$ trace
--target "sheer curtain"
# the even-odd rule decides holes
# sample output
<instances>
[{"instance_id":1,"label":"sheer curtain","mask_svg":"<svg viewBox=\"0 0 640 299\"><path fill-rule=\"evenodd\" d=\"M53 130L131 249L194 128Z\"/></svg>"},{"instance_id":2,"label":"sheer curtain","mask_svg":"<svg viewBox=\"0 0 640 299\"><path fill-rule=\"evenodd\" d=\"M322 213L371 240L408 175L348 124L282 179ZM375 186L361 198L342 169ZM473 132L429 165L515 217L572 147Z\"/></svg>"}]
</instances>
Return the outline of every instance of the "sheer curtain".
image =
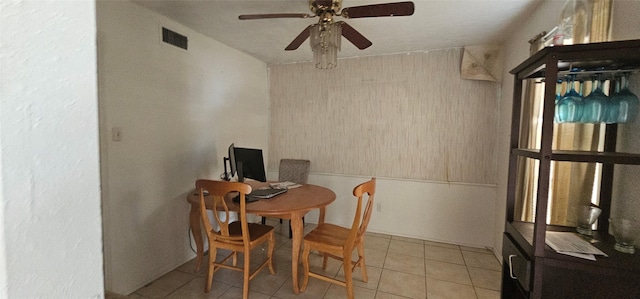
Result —
<instances>
[{"instance_id":1,"label":"sheer curtain","mask_svg":"<svg viewBox=\"0 0 640 299\"><path fill-rule=\"evenodd\" d=\"M597 201L598 189L601 171L601 165L593 163L582 163L552 162L552 169L547 222L551 224L572 226L576 225L577 206ZM602 150L604 133L604 125L561 123L554 125L554 135L553 148L563 150ZM523 105L520 147L540 149L542 108L544 89L544 84L538 80L529 80L525 85L526 100ZM538 175L538 160L522 158L519 162L519 177L524 178L519 183L516 194L520 194L520 200L516 200L515 213L523 221L532 222L535 214L536 190ZM589 0L592 12L590 35L590 42L599 42L608 40L610 28L610 20L612 0ZM583 86L585 91L590 90L590 83ZM560 92L564 93L567 87L564 83ZM532 48L532 54L540 49Z\"/></svg>"}]
</instances>

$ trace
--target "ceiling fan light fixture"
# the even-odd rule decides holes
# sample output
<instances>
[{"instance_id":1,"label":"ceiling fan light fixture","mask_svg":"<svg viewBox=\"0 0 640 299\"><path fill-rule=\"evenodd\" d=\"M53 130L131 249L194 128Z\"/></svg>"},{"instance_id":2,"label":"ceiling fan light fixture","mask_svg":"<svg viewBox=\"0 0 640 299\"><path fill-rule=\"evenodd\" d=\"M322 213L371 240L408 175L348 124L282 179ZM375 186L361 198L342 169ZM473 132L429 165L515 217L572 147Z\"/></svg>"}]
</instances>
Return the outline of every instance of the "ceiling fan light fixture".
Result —
<instances>
[{"instance_id":1,"label":"ceiling fan light fixture","mask_svg":"<svg viewBox=\"0 0 640 299\"><path fill-rule=\"evenodd\" d=\"M342 35L341 31L341 27L339 23L326 23L322 24L315 24L309 28L311 46L314 56L314 63L317 69L329 69L337 67L337 56L341 46L341 39Z\"/></svg>"}]
</instances>

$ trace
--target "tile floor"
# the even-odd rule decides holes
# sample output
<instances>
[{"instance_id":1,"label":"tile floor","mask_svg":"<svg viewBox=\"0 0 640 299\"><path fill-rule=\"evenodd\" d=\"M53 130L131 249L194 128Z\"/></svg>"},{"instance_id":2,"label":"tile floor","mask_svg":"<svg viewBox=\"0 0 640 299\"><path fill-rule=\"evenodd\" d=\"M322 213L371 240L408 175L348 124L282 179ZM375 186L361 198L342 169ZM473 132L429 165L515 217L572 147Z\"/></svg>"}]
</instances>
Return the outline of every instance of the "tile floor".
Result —
<instances>
[{"instance_id":1,"label":"tile floor","mask_svg":"<svg viewBox=\"0 0 640 299\"><path fill-rule=\"evenodd\" d=\"M360 269L354 270L355 297L384 299L401 298L454 298L458 299L473 298L483 299L500 297L501 266L492 252L488 250L373 233L367 233L365 240L365 251L367 270L369 278L368 283L362 282ZM212 292L204 294L207 255L205 262L200 272L195 272L195 263L193 259L128 296L123 297L107 294L106 299L173 298L242 298L242 273L225 269L220 270L214 275ZM299 298L346 298L346 288L311 278L307 290L296 296L292 291L291 262L291 242L288 238L288 223L280 224L277 219L269 219L268 224L276 227L276 247L274 251L274 264L277 274L271 275L266 267L250 282L250 298L267 298L276 299ZM338 277L343 277L341 263L332 259L324 273ZM321 256L312 253L311 259L312 271L321 271ZM252 252L252 263L262 261L265 251L259 248ZM314 224L306 224L305 233L313 229Z\"/></svg>"}]
</instances>

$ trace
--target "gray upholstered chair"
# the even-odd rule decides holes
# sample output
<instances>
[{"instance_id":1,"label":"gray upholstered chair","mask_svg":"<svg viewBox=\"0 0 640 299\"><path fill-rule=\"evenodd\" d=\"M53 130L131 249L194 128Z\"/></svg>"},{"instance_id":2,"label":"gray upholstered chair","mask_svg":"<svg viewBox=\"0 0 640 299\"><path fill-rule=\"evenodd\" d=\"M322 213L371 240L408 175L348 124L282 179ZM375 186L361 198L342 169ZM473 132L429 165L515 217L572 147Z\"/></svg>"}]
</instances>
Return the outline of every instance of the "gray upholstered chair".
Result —
<instances>
[{"instance_id":1,"label":"gray upholstered chair","mask_svg":"<svg viewBox=\"0 0 640 299\"><path fill-rule=\"evenodd\" d=\"M307 183L310 170L310 161L302 159L281 159L279 166L279 174L278 181L283 182L287 181L300 184L305 184ZM291 227L289 222L289 232L290 239L292 236ZM265 224L266 222L266 218L262 216L262 223ZM280 223L282 223L282 218L280 218ZM304 217L303 220L304 223Z\"/></svg>"},{"instance_id":2,"label":"gray upholstered chair","mask_svg":"<svg viewBox=\"0 0 640 299\"><path fill-rule=\"evenodd\" d=\"M308 177L310 169L310 160L294 159L281 159L279 166L279 176L278 181L283 182L288 181L300 184L306 184L308 180Z\"/></svg>"}]
</instances>

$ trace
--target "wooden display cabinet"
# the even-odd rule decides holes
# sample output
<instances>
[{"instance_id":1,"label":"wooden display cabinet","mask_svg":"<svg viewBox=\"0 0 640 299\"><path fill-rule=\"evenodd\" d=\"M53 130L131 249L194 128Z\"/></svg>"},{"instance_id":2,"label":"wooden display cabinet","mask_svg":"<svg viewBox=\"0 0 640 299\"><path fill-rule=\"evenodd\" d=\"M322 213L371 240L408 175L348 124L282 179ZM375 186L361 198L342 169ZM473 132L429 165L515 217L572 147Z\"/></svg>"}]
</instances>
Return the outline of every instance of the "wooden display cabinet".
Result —
<instances>
[{"instance_id":1,"label":"wooden display cabinet","mask_svg":"<svg viewBox=\"0 0 640 299\"><path fill-rule=\"evenodd\" d=\"M582 74L592 70L611 75L621 72L634 72L640 69L640 40L549 47L544 48L523 62L510 72L515 76L511 133L505 232L503 240L503 265L502 298L640 298L640 253L626 254L614 251L614 238L608 234L614 178L615 164L640 165L640 154L616 152L617 124L607 124L604 139L604 151L597 152L575 151L552 151L557 78L577 70ZM575 227L547 225L547 212L551 178L551 161L564 161L570 163L602 163L602 176L600 184L600 206L602 210L593 238L599 241L593 245L606 253L609 257L599 257L594 261L559 254L545 244L546 231L575 231ZM554 82L544 86L544 99L542 117L542 131L540 149L523 148L519 146L523 100L523 82L539 78L544 82ZM539 172L534 222L524 222L514 218L514 209L519 196L516 192L518 181L524 179L518 176L519 159L536 159Z\"/></svg>"}]
</instances>

